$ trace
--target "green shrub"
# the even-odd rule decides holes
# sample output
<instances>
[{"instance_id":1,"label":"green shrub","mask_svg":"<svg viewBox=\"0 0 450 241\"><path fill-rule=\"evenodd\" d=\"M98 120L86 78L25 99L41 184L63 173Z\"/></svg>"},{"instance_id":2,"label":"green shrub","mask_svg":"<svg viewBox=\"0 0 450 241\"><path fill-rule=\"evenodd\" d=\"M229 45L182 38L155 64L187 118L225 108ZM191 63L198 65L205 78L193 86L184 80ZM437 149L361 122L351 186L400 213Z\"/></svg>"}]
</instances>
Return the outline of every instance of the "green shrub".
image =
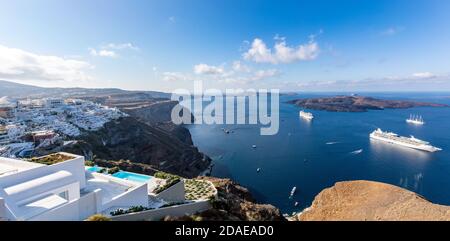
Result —
<instances>
[{"instance_id":1,"label":"green shrub","mask_svg":"<svg viewBox=\"0 0 450 241\"><path fill-rule=\"evenodd\" d=\"M178 176L173 174L166 173L161 171L157 171L159 172L156 172L153 176L157 178L164 179L177 179L175 178L182 179Z\"/></svg>"},{"instance_id":2,"label":"green shrub","mask_svg":"<svg viewBox=\"0 0 450 241\"><path fill-rule=\"evenodd\" d=\"M110 215L114 216L118 216L121 215L126 214L126 211L123 209L117 209L117 210L110 212Z\"/></svg>"},{"instance_id":3,"label":"green shrub","mask_svg":"<svg viewBox=\"0 0 450 241\"><path fill-rule=\"evenodd\" d=\"M209 200L209 202L214 209L221 209L223 205L223 202L214 197L211 197Z\"/></svg>"},{"instance_id":4,"label":"green shrub","mask_svg":"<svg viewBox=\"0 0 450 241\"><path fill-rule=\"evenodd\" d=\"M160 208L162 208L174 206L185 204L188 202L171 202L173 203L168 203L161 206Z\"/></svg>"},{"instance_id":5,"label":"green shrub","mask_svg":"<svg viewBox=\"0 0 450 241\"><path fill-rule=\"evenodd\" d=\"M110 218L100 214L96 214L91 216L87 219L85 220L87 221L113 221Z\"/></svg>"},{"instance_id":6,"label":"green shrub","mask_svg":"<svg viewBox=\"0 0 450 241\"><path fill-rule=\"evenodd\" d=\"M85 166L87 166L91 167L95 166L95 163L92 161L85 161Z\"/></svg>"},{"instance_id":7,"label":"green shrub","mask_svg":"<svg viewBox=\"0 0 450 241\"><path fill-rule=\"evenodd\" d=\"M120 171L119 167L115 167L108 169L108 174L112 174L111 175L116 173Z\"/></svg>"},{"instance_id":8,"label":"green shrub","mask_svg":"<svg viewBox=\"0 0 450 241\"><path fill-rule=\"evenodd\" d=\"M132 213L140 212L148 210L152 210L152 208L149 208L141 206L133 206L128 209L118 209L114 211L110 212L111 217L112 216L117 216Z\"/></svg>"}]
</instances>

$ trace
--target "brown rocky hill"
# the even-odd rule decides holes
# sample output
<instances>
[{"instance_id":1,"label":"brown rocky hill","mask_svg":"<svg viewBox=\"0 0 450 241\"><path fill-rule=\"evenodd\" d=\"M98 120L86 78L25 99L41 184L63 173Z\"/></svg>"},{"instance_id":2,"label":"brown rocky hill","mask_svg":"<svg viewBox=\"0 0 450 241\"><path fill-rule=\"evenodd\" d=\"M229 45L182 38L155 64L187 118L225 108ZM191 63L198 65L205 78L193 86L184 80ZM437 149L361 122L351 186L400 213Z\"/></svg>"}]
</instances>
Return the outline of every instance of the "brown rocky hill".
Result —
<instances>
[{"instance_id":1,"label":"brown rocky hill","mask_svg":"<svg viewBox=\"0 0 450 241\"><path fill-rule=\"evenodd\" d=\"M338 182L333 187L323 190L314 200L312 206L293 218L294 220L307 221L334 221L353 220L384 221L404 221L427 220L445 220L450 221L450 206L445 206L431 203L417 194L399 187L383 183L368 181L350 181L348 182Z\"/></svg>"}]
</instances>

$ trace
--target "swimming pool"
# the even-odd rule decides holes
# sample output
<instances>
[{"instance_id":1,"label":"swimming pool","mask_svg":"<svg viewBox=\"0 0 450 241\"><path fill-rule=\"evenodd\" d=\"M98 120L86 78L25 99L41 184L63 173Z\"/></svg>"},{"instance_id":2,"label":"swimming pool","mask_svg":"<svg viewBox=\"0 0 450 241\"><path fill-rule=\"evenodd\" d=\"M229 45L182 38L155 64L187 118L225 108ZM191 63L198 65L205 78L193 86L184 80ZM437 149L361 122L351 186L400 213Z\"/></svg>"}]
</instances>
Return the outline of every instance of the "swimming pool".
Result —
<instances>
[{"instance_id":1,"label":"swimming pool","mask_svg":"<svg viewBox=\"0 0 450 241\"><path fill-rule=\"evenodd\" d=\"M149 181L152 177L150 176L139 174L128 172L122 171L120 171L116 173L112 175L112 176L123 179L138 182L145 183Z\"/></svg>"},{"instance_id":2,"label":"swimming pool","mask_svg":"<svg viewBox=\"0 0 450 241\"><path fill-rule=\"evenodd\" d=\"M99 172L104 169L104 168L97 166L92 166L94 167L90 167L85 170L87 170L91 172Z\"/></svg>"}]
</instances>

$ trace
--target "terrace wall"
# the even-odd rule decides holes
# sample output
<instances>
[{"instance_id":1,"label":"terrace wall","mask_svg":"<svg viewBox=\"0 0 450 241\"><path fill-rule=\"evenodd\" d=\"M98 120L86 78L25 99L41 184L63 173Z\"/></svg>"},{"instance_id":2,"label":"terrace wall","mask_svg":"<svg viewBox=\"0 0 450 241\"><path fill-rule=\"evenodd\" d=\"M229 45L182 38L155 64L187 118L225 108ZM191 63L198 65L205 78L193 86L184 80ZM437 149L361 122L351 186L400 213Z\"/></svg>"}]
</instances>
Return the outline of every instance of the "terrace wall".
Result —
<instances>
[{"instance_id":1,"label":"terrace wall","mask_svg":"<svg viewBox=\"0 0 450 241\"><path fill-rule=\"evenodd\" d=\"M174 206L145 211L137 213L134 213L117 216L113 216L111 220L118 221L141 221L145 220L152 221L157 221L162 219L167 216L180 217L178 216L190 215L201 212L211 209L211 205L210 205L209 201L200 201L191 203Z\"/></svg>"},{"instance_id":2,"label":"terrace wall","mask_svg":"<svg viewBox=\"0 0 450 241\"><path fill-rule=\"evenodd\" d=\"M134 188L112 199L110 202L103 204L102 209L103 210L105 210L114 207L120 207L141 206L147 206L148 204L148 197L147 186L148 185L144 184L142 185Z\"/></svg>"},{"instance_id":3,"label":"terrace wall","mask_svg":"<svg viewBox=\"0 0 450 241\"><path fill-rule=\"evenodd\" d=\"M93 215L97 213L99 213L101 206L101 198L100 189L98 189L93 192L87 194L81 197L78 202L79 210L79 220L84 220ZM100 200L100 202L97 201Z\"/></svg>"},{"instance_id":4,"label":"terrace wall","mask_svg":"<svg viewBox=\"0 0 450 241\"><path fill-rule=\"evenodd\" d=\"M79 221L79 199L74 201L73 201L44 213L40 215L36 216L29 220L30 221Z\"/></svg>"},{"instance_id":5,"label":"terrace wall","mask_svg":"<svg viewBox=\"0 0 450 241\"><path fill-rule=\"evenodd\" d=\"M184 182L183 180L179 182L160 193L154 196L168 202L180 202L185 201L185 189Z\"/></svg>"}]
</instances>

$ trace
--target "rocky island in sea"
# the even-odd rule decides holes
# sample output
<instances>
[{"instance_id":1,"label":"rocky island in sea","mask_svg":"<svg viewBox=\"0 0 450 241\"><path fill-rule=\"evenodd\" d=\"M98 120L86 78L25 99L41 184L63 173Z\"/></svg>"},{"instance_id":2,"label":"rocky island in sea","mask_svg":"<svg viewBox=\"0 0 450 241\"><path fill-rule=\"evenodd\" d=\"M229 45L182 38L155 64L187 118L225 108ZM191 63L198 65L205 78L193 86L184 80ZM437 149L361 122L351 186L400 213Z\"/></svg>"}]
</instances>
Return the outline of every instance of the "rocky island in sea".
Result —
<instances>
[{"instance_id":1,"label":"rocky island in sea","mask_svg":"<svg viewBox=\"0 0 450 241\"><path fill-rule=\"evenodd\" d=\"M317 98L298 99L287 102L298 106L304 108L316 110L323 110L333 112L365 112L369 110L397 109L401 109L417 107L448 107L448 105L427 102L423 102L400 100L384 100L370 97L358 96L337 96L333 97Z\"/></svg>"}]
</instances>

